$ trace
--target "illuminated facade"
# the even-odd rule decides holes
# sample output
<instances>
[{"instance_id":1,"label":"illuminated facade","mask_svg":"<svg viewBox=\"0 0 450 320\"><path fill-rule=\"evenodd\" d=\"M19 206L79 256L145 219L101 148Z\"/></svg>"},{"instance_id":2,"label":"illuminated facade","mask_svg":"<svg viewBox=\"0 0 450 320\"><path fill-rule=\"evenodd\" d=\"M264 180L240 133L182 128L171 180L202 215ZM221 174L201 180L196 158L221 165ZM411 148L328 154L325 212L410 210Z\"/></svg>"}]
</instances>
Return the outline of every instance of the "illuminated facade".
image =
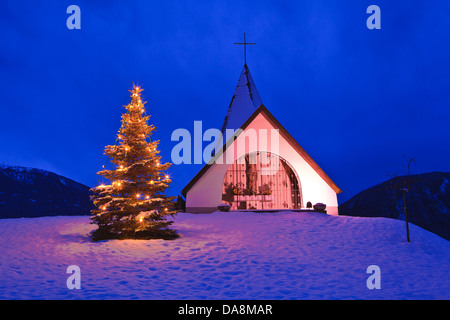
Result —
<instances>
[{"instance_id":1,"label":"illuminated facade","mask_svg":"<svg viewBox=\"0 0 450 320\"><path fill-rule=\"evenodd\" d=\"M248 69L245 64L239 80L222 128L223 135L230 129L234 130L239 129L233 137L223 140L226 142L203 168L188 184L181 193L186 197L186 212L203 213L217 211L217 206L223 203L229 204L232 210L260 210L305 209L309 201L312 205L319 203L327 204L326 210L328 214L338 215L337 193L342 192L317 164L282 126L262 103Z\"/></svg>"}]
</instances>

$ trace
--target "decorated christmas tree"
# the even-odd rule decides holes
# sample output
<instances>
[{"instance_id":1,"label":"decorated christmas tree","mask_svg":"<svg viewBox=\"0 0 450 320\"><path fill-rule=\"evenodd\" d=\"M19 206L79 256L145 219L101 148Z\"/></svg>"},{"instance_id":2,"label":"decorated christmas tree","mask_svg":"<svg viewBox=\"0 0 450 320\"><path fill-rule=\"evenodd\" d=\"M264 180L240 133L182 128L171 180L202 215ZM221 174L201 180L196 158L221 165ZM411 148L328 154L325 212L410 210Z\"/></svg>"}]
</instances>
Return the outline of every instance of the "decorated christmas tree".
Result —
<instances>
[{"instance_id":1,"label":"decorated christmas tree","mask_svg":"<svg viewBox=\"0 0 450 320\"><path fill-rule=\"evenodd\" d=\"M174 207L173 197L166 196L166 191L171 180L166 171L172 163L162 163L158 148L159 141L152 141L151 137L156 128L148 123L150 117L146 115L145 104L141 99L141 93L143 89L133 84L133 90L129 90L131 94L131 102L126 107L126 111L122 116L122 125L118 133L116 145L107 145L104 152L108 157L114 168L110 170L104 169L97 173L110 182L103 183L92 189L93 194L91 198L97 208L92 211L91 223L99 225L97 229L93 231L92 236L94 241L105 239L173 239L178 237L177 232L169 228L173 221L168 221L166 217L176 214Z\"/></svg>"}]
</instances>

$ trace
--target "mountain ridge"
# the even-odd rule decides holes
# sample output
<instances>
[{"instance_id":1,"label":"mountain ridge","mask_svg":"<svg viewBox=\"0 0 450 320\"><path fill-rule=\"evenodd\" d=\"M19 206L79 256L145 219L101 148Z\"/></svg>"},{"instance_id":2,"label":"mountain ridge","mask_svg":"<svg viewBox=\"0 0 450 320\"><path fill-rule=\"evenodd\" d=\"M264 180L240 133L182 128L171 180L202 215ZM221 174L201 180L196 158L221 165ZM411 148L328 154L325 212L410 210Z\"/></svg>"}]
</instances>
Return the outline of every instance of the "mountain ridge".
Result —
<instances>
[{"instance_id":1,"label":"mountain ridge","mask_svg":"<svg viewBox=\"0 0 450 320\"><path fill-rule=\"evenodd\" d=\"M11 218L30 217L53 216L64 215L68 216L75 215L89 215L93 206L89 198L89 187L68 178L46 170L19 166L0 165L0 218Z\"/></svg>"},{"instance_id":2,"label":"mountain ridge","mask_svg":"<svg viewBox=\"0 0 450 320\"><path fill-rule=\"evenodd\" d=\"M406 204L408 211L408 221L436 234L450 241L450 173L437 171L428 173L410 175L411 182L406 195ZM408 176L398 176L362 191L350 199L339 206L339 215L370 217L383 217L404 220L403 189L407 187Z\"/></svg>"}]
</instances>

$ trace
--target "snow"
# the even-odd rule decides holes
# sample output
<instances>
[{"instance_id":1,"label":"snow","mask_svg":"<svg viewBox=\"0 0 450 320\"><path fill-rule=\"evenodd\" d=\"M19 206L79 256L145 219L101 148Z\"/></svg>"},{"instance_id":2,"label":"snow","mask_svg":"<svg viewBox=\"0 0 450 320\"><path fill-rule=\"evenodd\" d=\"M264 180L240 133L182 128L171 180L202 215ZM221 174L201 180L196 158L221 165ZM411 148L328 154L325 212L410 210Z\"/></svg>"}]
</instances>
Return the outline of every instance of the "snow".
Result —
<instances>
[{"instance_id":1,"label":"snow","mask_svg":"<svg viewBox=\"0 0 450 320\"><path fill-rule=\"evenodd\" d=\"M90 225L88 216L8 219L0 220L0 299L450 299L450 281L448 277L450 262L450 242L418 227L410 224L411 244L405 241L405 224L401 221L384 218L366 218L284 211L273 213L237 212L218 212L211 214L196 214L181 213L176 216L174 226L181 234L180 238L172 241L156 240L116 240L93 243L87 236L96 226ZM370 265L378 265L381 271L381 289L369 290L365 284L369 275L365 272ZM66 269L72 265L80 266L81 273L81 289L68 290Z\"/></svg>"},{"instance_id":2,"label":"snow","mask_svg":"<svg viewBox=\"0 0 450 320\"><path fill-rule=\"evenodd\" d=\"M68 183L67 179L61 176L59 176L59 180L63 185L68 186Z\"/></svg>"},{"instance_id":3,"label":"snow","mask_svg":"<svg viewBox=\"0 0 450 320\"><path fill-rule=\"evenodd\" d=\"M444 177L444 180L441 186L440 187L440 191L441 193L445 193L447 189L448 184L449 186L449 181L448 179Z\"/></svg>"},{"instance_id":4,"label":"snow","mask_svg":"<svg viewBox=\"0 0 450 320\"><path fill-rule=\"evenodd\" d=\"M34 173L39 173L44 175L48 175L49 172L41 169L29 168L31 167L12 166L0 164L0 169L2 173L15 180L21 183L30 184L34 184Z\"/></svg>"}]
</instances>

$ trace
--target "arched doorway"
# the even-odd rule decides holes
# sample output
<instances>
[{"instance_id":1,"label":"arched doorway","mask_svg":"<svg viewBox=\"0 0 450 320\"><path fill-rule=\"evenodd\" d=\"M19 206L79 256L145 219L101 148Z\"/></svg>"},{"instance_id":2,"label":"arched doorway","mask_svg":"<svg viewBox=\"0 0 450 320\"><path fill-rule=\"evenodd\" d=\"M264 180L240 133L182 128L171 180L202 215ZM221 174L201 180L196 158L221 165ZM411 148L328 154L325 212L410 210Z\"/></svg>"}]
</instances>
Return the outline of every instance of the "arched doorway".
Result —
<instances>
[{"instance_id":1,"label":"arched doorway","mask_svg":"<svg viewBox=\"0 0 450 320\"><path fill-rule=\"evenodd\" d=\"M243 156L236 160L228 169L224 177L223 184L222 200L231 205L231 210L240 210L244 209L259 210L286 209L299 209L302 207L301 196L301 187L300 182L294 169L282 158L270 152L255 152Z\"/></svg>"}]
</instances>

